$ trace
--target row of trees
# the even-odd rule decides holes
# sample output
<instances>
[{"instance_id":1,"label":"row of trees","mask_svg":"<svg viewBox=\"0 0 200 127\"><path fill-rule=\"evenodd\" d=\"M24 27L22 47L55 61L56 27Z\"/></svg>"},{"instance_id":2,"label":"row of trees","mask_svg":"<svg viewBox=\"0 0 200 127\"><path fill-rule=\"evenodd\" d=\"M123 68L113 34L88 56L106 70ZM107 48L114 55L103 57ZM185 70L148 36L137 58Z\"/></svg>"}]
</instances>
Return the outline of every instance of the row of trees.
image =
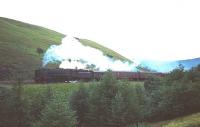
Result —
<instances>
[{"instance_id":1,"label":"row of trees","mask_svg":"<svg viewBox=\"0 0 200 127\"><path fill-rule=\"evenodd\" d=\"M92 86L88 88L82 87L71 96L70 105L72 110L76 111L77 121L78 127L124 127L132 125L135 126L139 126L140 123L147 122L151 122L170 119L193 113L200 111L200 66L199 66L188 71L184 71L183 67L181 66L174 70L164 78L150 77L149 80L145 81L144 86L135 84L136 85L131 85L130 82L122 81L118 81L110 74L105 75L102 81L98 84Z\"/></svg>"},{"instance_id":2,"label":"row of trees","mask_svg":"<svg viewBox=\"0 0 200 127\"><path fill-rule=\"evenodd\" d=\"M78 123L78 127L125 127L133 123L139 123L141 118L140 117L140 104L139 100L140 96L140 92L142 91L141 87L136 86L132 86L127 82L122 82L118 81L113 77L111 73L108 73L108 74L104 76L102 81L94 86L87 88L83 86L77 91L72 94L70 101L70 105L71 107L76 113Z\"/></svg>"},{"instance_id":3,"label":"row of trees","mask_svg":"<svg viewBox=\"0 0 200 127\"><path fill-rule=\"evenodd\" d=\"M178 68L174 70L164 78L163 79L159 79L153 78L145 82L144 87L145 85L145 93L143 93L147 96L144 98L148 101L146 101L146 107L150 107L151 108L145 110L148 112L148 119L153 121L157 120L161 120L170 119L176 117L181 116L200 111L200 99L199 101L200 95L200 64L198 67L192 68L192 69L188 71L184 71L184 68L181 66Z\"/></svg>"},{"instance_id":4,"label":"row of trees","mask_svg":"<svg viewBox=\"0 0 200 127\"><path fill-rule=\"evenodd\" d=\"M170 74L163 78L152 77L147 81L143 85L126 81L118 81L112 75L112 73L107 73L100 82L92 82L91 85L87 86L80 85L80 88L73 92L70 97L62 92L52 90L52 88L47 86L43 92L38 92L28 96L29 93L25 93L22 86L18 85L12 88L12 89L4 87L0 88L0 126L3 127L95 127L130 127L147 126L141 123L170 119L181 116L200 111L200 66L199 66L188 71L184 71L182 67L173 70Z\"/></svg>"},{"instance_id":5,"label":"row of trees","mask_svg":"<svg viewBox=\"0 0 200 127\"><path fill-rule=\"evenodd\" d=\"M63 95L63 98L57 97L56 95L50 87L48 87L44 90L41 92L36 93L38 94L29 95L25 94L23 87L20 86L22 85L17 85L12 88L12 89L4 87L0 87L0 127L75 127L76 125L76 117L74 112L70 108L69 110L69 105L67 100L67 96Z\"/></svg>"}]
</instances>

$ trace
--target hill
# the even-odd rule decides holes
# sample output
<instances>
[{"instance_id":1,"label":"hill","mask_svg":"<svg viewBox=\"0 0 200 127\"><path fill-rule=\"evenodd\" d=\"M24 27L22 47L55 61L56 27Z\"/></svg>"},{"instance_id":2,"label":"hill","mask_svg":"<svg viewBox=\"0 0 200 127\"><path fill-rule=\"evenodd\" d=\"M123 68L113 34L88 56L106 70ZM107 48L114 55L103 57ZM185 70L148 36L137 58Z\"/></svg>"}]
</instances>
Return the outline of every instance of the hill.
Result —
<instances>
[{"instance_id":1,"label":"hill","mask_svg":"<svg viewBox=\"0 0 200 127\"><path fill-rule=\"evenodd\" d=\"M117 59L119 59L123 61L127 61L132 62L132 61L123 56L116 52L110 49L95 42L87 39L81 39L77 38L83 45L92 47L102 51L104 54L105 55L112 58Z\"/></svg>"},{"instance_id":2,"label":"hill","mask_svg":"<svg viewBox=\"0 0 200 127\"><path fill-rule=\"evenodd\" d=\"M149 127L199 127L200 125L200 113L196 113L194 114L182 117L177 118L172 120L159 122L151 124L151 126Z\"/></svg>"},{"instance_id":3,"label":"hill","mask_svg":"<svg viewBox=\"0 0 200 127\"><path fill-rule=\"evenodd\" d=\"M186 71L187 70L188 70L192 68L193 67L195 67L200 64L200 58L196 58L192 59L181 60L173 61L160 61L148 60L144 60L139 63L142 65L139 65L143 68L147 67L148 68L152 70L154 70L160 72L169 72L178 67L180 66L178 65L182 65Z\"/></svg>"},{"instance_id":4,"label":"hill","mask_svg":"<svg viewBox=\"0 0 200 127\"><path fill-rule=\"evenodd\" d=\"M65 35L52 30L47 29L42 27L14 20L6 18L0 17L0 80L7 79L10 77L11 73L15 74L21 72L25 72L26 76L30 78L31 76L32 78L34 73L33 73L35 69L39 68L41 65L42 55L37 52L38 47L44 51L51 45L54 44L60 44L62 39ZM103 46L95 42L85 39L79 39L80 42L84 45L90 46L97 49L101 50L104 54L111 57L115 59L119 59L123 61L131 61L126 58L110 49Z\"/></svg>"},{"instance_id":5,"label":"hill","mask_svg":"<svg viewBox=\"0 0 200 127\"><path fill-rule=\"evenodd\" d=\"M185 69L189 69L200 64L200 58L197 58L193 59L183 60L177 61L178 63L183 65Z\"/></svg>"}]
</instances>

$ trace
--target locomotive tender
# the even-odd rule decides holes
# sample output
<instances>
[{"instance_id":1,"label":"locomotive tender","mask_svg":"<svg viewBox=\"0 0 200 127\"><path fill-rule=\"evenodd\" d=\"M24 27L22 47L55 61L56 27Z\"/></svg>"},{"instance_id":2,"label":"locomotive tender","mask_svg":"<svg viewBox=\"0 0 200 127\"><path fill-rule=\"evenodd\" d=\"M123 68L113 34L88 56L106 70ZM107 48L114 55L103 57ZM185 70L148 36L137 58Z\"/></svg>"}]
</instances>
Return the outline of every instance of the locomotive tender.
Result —
<instances>
[{"instance_id":1,"label":"locomotive tender","mask_svg":"<svg viewBox=\"0 0 200 127\"><path fill-rule=\"evenodd\" d=\"M77 81L81 80L85 81L96 80L100 80L105 73L106 72L102 72L98 71L98 72L86 70L78 69L46 69L45 68L41 69L35 70L35 82L38 83L45 83L62 82ZM160 73L151 73L137 72L119 71L112 71L113 76L114 76L118 79L136 80L140 81L144 80L148 78L148 75L160 76L161 77L165 75L166 74Z\"/></svg>"}]
</instances>

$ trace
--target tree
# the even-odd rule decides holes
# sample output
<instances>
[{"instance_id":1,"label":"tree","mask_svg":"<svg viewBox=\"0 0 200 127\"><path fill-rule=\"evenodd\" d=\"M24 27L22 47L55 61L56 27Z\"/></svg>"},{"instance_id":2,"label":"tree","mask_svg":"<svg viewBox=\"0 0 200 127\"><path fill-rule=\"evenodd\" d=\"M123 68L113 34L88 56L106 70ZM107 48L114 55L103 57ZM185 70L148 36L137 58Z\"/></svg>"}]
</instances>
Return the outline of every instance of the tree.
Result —
<instances>
[{"instance_id":1,"label":"tree","mask_svg":"<svg viewBox=\"0 0 200 127\"><path fill-rule=\"evenodd\" d=\"M98 71L100 69L98 68L97 68L95 64L87 64L86 67L86 69L94 71Z\"/></svg>"},{"instance_id":2,"label":"tree","mask_svg":"<svg viewBox=\"0 0 200 127\"><path fill-rule=\"evenodd\" d=\"M70 100L70 106L72 110L76 111L77 121L77 127L87 127L87 123L88 123L87 117L89 110L89 105L88 100L89 94L87 90L84 86L81 86L78 91L76 91L71 95Z\"/></svg>"},{"instance_id":3,"label":"tree","mask_svg":"<svg viewBox=\"0 0 200 127\"><path fill-rule=\"evenodd\" d=\"M175 81L181 81L183 78L185 73L184 72L184 65L183 67L180 63L179 67L171 71L167 76L167 81L169 82L177 80Z\"/></svg>"},{"instance_id":4,"label":"tree","mask_svg":"<svg viewBox=\"0 0 200 127\"><path fill-rule=\"evenodd\" d=\"M76 125L76 119L75 114L71 109L70 111L69 105L65 102L63 102L58 99L53 99L46 107L42 112L41 119L36 125L42 127L75 127Z\"/></svg>"},{"instance_id":5,"label":"tree","mask_svg":"<svg viewBox=\"0 0 200 127\"><path fill-rule=\"evenodd\" d=\"M123 82L117 80L112 74L113 73L109 71L103 76L102 80L98 83L93 84L92 86L87 89L83 88L81 88L77 91L73 93L70 100L72 108L77 114L77 115L79 126L84 127L120 127L124 126L124 127L130 124L136 124L136 126L141 119L140 110L141 107L139 101L143 102L144 101L139 99L144 98L138 94L140 96L136 96L136 93L141 91L138 88L137 90L127 82L123 81Z\"/></svg>"},{"instance_id":6,"label":"tree","mask_svg":"<svg viewBox=\"0 0 200 127\"><path fill-rule=\"evenodd\" d=\"M33 123L38 121L38 119L39 121L42 114L42 112L50 102L53 98L53 92L51 87L49 86L47 86L45 90L46 91L42 91L38 93L33 96L31 96L27 99L29 99L29 113L31 117L31 120Z\"/></svg>"},{"instance_id":7,"label":"tree","mask_svg":"<svg viewBox=\"0 0 200 127\"><path fill-rule=\"evenodd\" d=\"M119 91L114 98L113 98L111 107L112 111L112 120L113 126L117 127L121 127L127 124L125 123L127 122L125 118L127 117L125 117L127 114L126 109L126 105L124 101L124 99Z\"/></svg>"},{"instance_id":8,"label":"tree","mask_svg":"<svg viewBox=\"0 0 200 127\"><path fill-rule=\"evenodd\" d=\"M21 86L14 86L11 90L4 88L0 88L0 126L3 127L29 127L30 125L29 113L28 108L28 103L27 98L22 94L23 90Z\"/></svg>"},{"instance_id":9,"label":"tree","mask_svg":"<svg viewBox=\"0 0 200 127\"><path fill-rule=\"evenodd\" d=\"M44 52L45 51L41 48L37 48L36 50L39 55L43 54Z\"/></svg>"}]
</instances>

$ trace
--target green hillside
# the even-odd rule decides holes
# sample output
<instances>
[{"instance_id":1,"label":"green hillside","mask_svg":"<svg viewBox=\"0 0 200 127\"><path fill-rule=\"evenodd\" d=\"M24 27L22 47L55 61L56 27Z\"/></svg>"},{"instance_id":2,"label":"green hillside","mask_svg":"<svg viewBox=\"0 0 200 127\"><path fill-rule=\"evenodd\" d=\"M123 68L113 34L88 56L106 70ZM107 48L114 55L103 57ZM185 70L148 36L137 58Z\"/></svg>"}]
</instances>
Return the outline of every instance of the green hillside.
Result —
<instances>
[{"instance_id":1,"label":"green hillside","mask_svg":"<svg viewBox=\"0 0 200 127\"><path fill-rule=\"evenodd\" d=\"M47 29L42 27L29 24L14 20L1 17L0 18L0 80L7 78L5 79L7 79L11 72L15 70L22 71L26 72L26 76L29 77L33 77L33 73L35 69L39 68L41 65L42 54L38 54L37 52L37 48L41 48L44 52L50 45L55 44L60 44L60 43L62 39L65 35L62 34L52 30ZM82 44L93 47L103 51L105 55L112 57L115 59L119 59L123 61L128 59L113 51L99 44L89 40L83 39L79 39ZM18 72L13 72L16 73Z\"/></svg>"},{"instance_id":2,"label":"green hillside","mask_svg":"<svg viewBox=\"0 0 200 127\"><path fill-rule=\"evenodd\" d=\"M199 127L200 125L200 113L196 113L194 114L182 117L177 118L172 120L159 122L153 124L152 123L150 127Z\"/></svg>"},{"instance_id":3,"label":"green hillside","mask_svg":"<svg viewBox=\"0 0 200 127\"><path fill-rule=\"evenodd\" d=\"M109 49L109 48L103 46L93 41L86 39L78 39L83 45L92 47L102 51L104 54L105 55L109 57L111 57L115 59L119 59L123 61L127 61L131 62L131 60L130 60L125 57L114 51Z\"/></svg>"}]
</instances>

